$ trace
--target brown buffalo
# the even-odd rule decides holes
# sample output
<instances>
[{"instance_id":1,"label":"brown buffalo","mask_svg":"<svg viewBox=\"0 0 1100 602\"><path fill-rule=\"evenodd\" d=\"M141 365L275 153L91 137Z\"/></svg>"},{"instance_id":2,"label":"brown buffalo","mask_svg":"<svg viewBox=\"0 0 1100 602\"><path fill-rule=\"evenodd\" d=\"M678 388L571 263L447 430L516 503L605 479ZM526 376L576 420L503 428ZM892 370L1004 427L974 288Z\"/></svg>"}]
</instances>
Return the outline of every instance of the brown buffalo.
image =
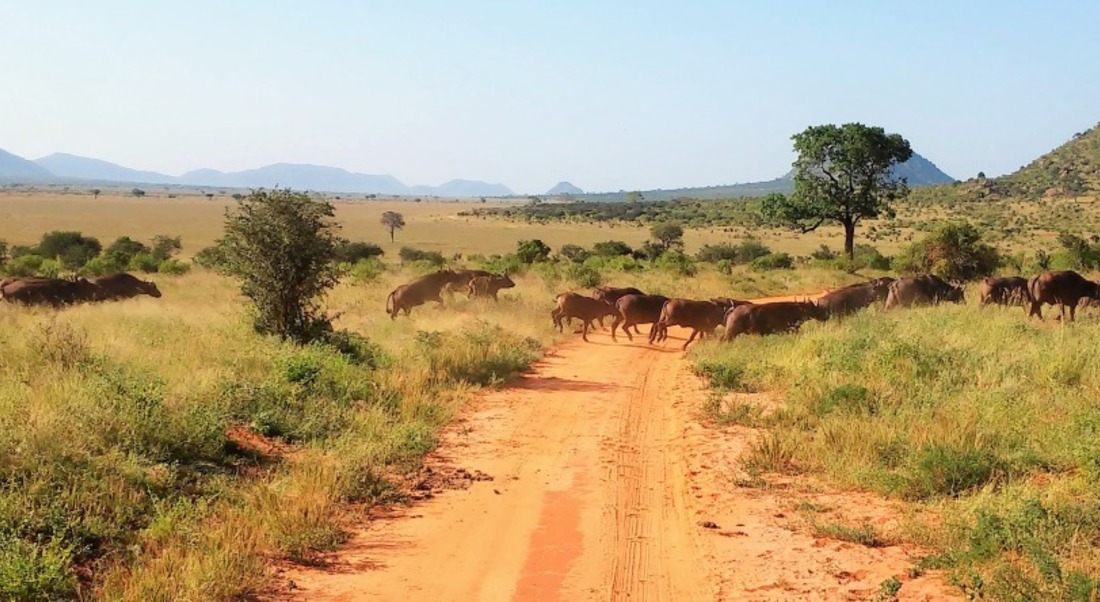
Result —
<instances>
[{"instance_id":1,"label":"brown buffalo","mask_svg":"<svg viewBox=\"0 0 1100 602\"><path fill-rule=\"evenodd\" d=\"M1042 319L1041 308L1042 304L1060 305L1061 317L1065 321L1066 306L1070 309L1070 322L1075 319L1076 307L1082 298L1100 298L1100 285L1083 277L1075 271L1061 271L1059 272L1045 272L1031 279L1028 284L1030 299L1029 317L1034 315Z\"/></svg>"},{"instance_id":2,"label":"brown buffalo","mask_svg":"<svg viewBox=\"0 0 1100 602\"><path fill-rule=\"evenodd\" d=\"M31 305L47 305L55 307L83 302L94 301L97 297L99 288L93 283L84 278L70 280L39 278L19 278L15 279L6 279L0 289L0 298L6 301Z\"/></svg>"},{"instance_id":3,"label":"brown buffalo","mask_svg":"<svg viewBox=\"0 0 1100 602\"><path fill-rule=\"evenodd\" d=\"M411 308L432 301L442 304L443 300L440 296L443 287L449 283L455 282L464 277L451 270L441 270L398 287L388 295L386 303L386 310L390 315L394 320L402 309L407 317L410 313Z\"/></svg>"},{"instance_id":4,"label":"brown buffalo","mask_svg":"<svg viewBox=\"0 0 1100 602\"><path fill-rule=\"evenodd\" d=\"M599 286L594 289L593 293L593 297L602 300L611 305L615 305L618 300L624 296L629 295L645 295L639 289L631 287L624 287L620 288L604 286ZM636 325L634 325L635 334L641 334ZM603 326L601 319L601 330Z\"/></svg>"},{"instance_id":5,"label":"brown buffalo","mask_svg":"<svg viewBox=\"0 0 1100 602\"><path fill-rule=\"evenodd\" d=\"M468 288L468 297L489 298L497 300L497 295L500 289L507 288L513 288L516 284L506 275L477 276L469 281Z\"/></svg>"},{"instance_id":6,"label":"brown buffalo","mask_svg":"<svg viewBox=\"0 0 1100 602\"><path fill-rule=\"evenodd\" d=\"M708 300L693 300L677 298L668 301L664 304L658 320L650 333L649 340L650 344L667 339L667 328L674 325L691 328L692 332L682 348L686 350L689 344L698 336L702 338L707 335L712 334L717 327L723 323L725 312L730 308L747 302L724 298L719 298Z\"/></svg>"},{"instance_id":7,"label":"brown buffalo","mask_svg":"<svg viewBox=\"0 0 1100 602\"><path fill-rule=\"evenodd\" d=\"M979 288L980 305L984 307L989 304L1028 306L1031 301L1031 296L1028 290L1028 281L1021 277L990 277L983 280Z\"/></svg>"},{"instance_id":8,"label":"brown buffalo","mask_svg":"<svg viewBox=\"0 0 1100 602\"><path fill-rule=\"evenodd\" d=\"M154 282L141 280L128 273L120 273L92 279L91 282L97 286L95 300L116 300L127 299L142 295L148 295L154 298L160 298L162 294Z\"/></svg>"},{"instance_id":9,"label":"brown buffalo","mask_svg":"<svg viewBox=\"0 0 1100 602\"><path fill-rule=\"evenodd\" d=\"M452 294L461 292L466 293L469 289L469 284L474 278L481 277L490 277L494 275L493 273L488 271L475 269L462 269L460 270L454 270L455 278L443 286L442 291Z\"/></svg>"},{"instance_id":10,"label":"brown buffalo","mask_svg":"<svg viewBox=\"0 0 1100 602\"><path fill-rule=\"evenodd\" d=\"M899 279L890 284L885 306L887 310L897 307L909 307L921 305L934 305L944 302L960 303L964 301L963 288L948 283L935 275L929 274L913 278Z\"/></svg>"},{"instance_id":11,"label":"brown buffalo","mask_svg":"<svg viewBox=\"0 0 1100 602\"><path fill-rule=\"evenodd\" d=\"M582 337L587 342L587 333L591 326L592 321L608 316L617 316L617 308L601 300L569 292L558 294L556 301L557 305L551 313L551 318L559 331L563 331L563 319L577 318L583 321Z\"/></svg>"},{"instance_id":12,"label":"brown buffalo","mask_svg":"<svg viewBox=\"0 0 1100 602\"><path fill-rule=\"evenodd\" d=\"M622 297L628 295L644 295L645 293L636 288L630 287L617 288L613 287L602 286L594 288L593 297L602 300L607 303L613 305Z\"/></svg>"},{"instance_id":13,"label":"brown buffalo","mask_svg":"<svg viewBox=\"0 0 1100 602\"><path fill-rule=\"evenodd\" d=\"M637 324L654 324L659 320L664 303L668 301L667 297L659 295L629 294L619 298L615 303L617 313L611 326L612 339L616 340L616 329L621 324L625 333L632 342L633 339L629 329L633 325L638 334ZM655 327L651 325L651 331Z\"/></svg>"},{"instance_id":14,"label":"brown buffalo","mask_svg":"<svg viewBox=\"0 0 1100 602\"><path fill-rule=\"evenodd\" d=\"M721 341L729 341L741 334L766 335L797 331L803 322L812 319L824 321L830 317L830 309L813 302L777 302L756 305L750 303L740 305L729 310L725 318L725 329Z\"/></svg>"},{"instance_id":15,"label":"brown buffalo","mask_svg":"<svg viewBox=\"0 0 1100 602\"><path fill-rule=\"evenodd\" d=\"M848 315L877 303L885 301L888 295L890 284L894 282L894 278L884 277L866 282L850 285L830 292L817 299L816 304L826 309L830 316L837 317Z\"/></svg>"}]
</instances>

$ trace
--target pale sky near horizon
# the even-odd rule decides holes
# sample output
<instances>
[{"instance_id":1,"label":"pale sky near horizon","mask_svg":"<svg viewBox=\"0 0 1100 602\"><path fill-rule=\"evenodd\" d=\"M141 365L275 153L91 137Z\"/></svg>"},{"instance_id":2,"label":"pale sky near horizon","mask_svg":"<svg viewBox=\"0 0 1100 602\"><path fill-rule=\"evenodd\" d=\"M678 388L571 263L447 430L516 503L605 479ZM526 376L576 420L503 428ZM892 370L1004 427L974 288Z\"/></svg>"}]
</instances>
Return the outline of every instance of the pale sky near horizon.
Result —
<instances>
[{"instance_id":1,"label":"pale sky near horizon","mask_svg":"<svg viewBox=\"0 0 1100 602\"><path fill-rule=\"evenodd\" d=\"M310 163L394 176L407 184L438 184L456 177L503 183L520 193L541 193L563 179L591 192L712 185L772 179L787 171L793 158L790 136L810 125L860 121L903 134L919 152L955 178L1008 173L1100 121L1100 3L1094 0L875 2L857 1L628 1L410 0L385 2L206 0L185 2L0 0L0 148L31 159L62 151L175 175L201 167L238 171L276 162Z\"/></svg>"}]
</instances>

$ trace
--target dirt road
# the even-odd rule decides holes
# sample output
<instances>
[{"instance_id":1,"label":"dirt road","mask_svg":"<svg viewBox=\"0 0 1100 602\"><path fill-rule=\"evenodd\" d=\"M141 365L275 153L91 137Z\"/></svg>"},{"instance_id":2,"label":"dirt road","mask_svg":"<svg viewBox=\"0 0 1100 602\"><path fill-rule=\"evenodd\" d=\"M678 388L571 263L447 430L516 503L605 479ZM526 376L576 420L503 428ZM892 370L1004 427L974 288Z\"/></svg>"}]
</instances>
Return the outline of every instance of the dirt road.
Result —
<instances>
[{"instance_id":1,"label":"dirt road","mask_svg":"<svg viewBox=\"0 0 1100 602\"><path fill-rule=\"evenodd\" d=\"M757 435L749 429L716 430L702 426L696 413L705 394L672 339L664 350L622 340L617 344L598 332L588 344L575 339L560 346L513 386L481 396L445 433L443 443L428 465L484 471L494 480L473 482L468 489L446 492L365 526L327 568L292 570L285 576L294 583L293 599L316 601L395 600L465 601L712 600L869 599L891 576L901 577L901 599L943 600L950 593L934 578L907 579L912 560L901 547L868 548L852 543L814 539L791 506L799 491L737 487L734 470L738 455ZM865 522L891 521L883 502L852 497ZM808 495L816 499L830 495L815 488Z\"/></svg>"}]
</instances>

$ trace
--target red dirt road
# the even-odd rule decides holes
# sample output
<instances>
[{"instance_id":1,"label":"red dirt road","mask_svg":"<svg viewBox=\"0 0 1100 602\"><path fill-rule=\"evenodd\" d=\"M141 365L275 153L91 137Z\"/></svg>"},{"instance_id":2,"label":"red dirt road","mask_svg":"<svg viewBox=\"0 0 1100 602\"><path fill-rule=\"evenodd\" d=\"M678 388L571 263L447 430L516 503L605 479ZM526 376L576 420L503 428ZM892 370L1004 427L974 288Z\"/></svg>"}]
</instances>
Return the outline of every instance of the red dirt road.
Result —
<instances>
[{"instance_id":1,"label":"red dirt road","mask_svg":"<svg viewBox=\"0 0 1100 602\"><path fill-rule=\"evenodd\" d=\"M577 339L560 346L513 386L480 396L444 434L443 443L429 464L457 466L490 474L495 480L472 483L468 489L447 492L364 526L328 567L290 569L291 599L315 601L400 600L456 601L709 600L866 600L875 594L884 580L897 575L902 581L901 600L943 600L953 594L934 578L907 579L912 560L902 547L867 548L853 543L814 539L792 508L793 495L844 505L850 501L865 521L880 524L890 521L890 507L872 496L799 492L798 488L745 488L735 485L736 458L758 434L742 427L718 431L701 425L696 414L705 395L673 338L665 349L612 340L597 332L587 344Z\"/></svg>"}]
</instances>

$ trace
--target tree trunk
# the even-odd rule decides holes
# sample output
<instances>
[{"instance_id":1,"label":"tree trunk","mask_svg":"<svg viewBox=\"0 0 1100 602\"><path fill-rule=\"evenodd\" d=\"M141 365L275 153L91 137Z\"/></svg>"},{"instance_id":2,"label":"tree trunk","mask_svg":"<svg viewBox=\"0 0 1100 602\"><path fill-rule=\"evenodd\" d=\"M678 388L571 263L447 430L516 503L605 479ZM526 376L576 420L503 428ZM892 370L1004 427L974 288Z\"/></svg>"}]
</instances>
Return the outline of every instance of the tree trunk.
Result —
<instances>
[{"instance_id":1,"label":"tree trunk","mask_svg":"<svg viewBox=\"0 0 1100 602\"><path fill-rule=\"evenodd\" d=\"M390 229L391 239L391 245L394 241L394 231L395 229L391 227Z\"/></svg>"},{"instance_id":2,"label":"tree trunk","mask_svg":"<svg viewBox=\"0 0 1100 602\"><path fill-rule=\"evenodd\" d=\"M856 225L854 220L851 220L843 222L845 233L845 253L850 261L854 261L854 243L855 227Z\"/></svg>"}]
</instances>

